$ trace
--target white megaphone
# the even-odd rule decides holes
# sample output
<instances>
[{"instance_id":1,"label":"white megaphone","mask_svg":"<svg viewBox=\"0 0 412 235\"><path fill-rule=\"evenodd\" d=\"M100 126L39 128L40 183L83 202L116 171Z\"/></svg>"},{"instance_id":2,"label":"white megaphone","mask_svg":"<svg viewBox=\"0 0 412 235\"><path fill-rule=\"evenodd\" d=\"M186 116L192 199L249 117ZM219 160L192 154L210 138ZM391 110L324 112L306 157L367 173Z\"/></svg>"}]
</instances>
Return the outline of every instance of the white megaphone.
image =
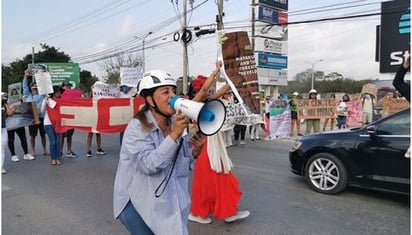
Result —
<instances>
[{"instance_id":1,"label":"white megaphone","mask_svg":"<svg viewBox=\"0 0 412 235\"><path fill-rule=\"evenodd\" d=\"M169 105L175 110L181 110L182 113L191 119L197 121L198 127L200 132L204 135L209 136L214 134L218 132L221 128L225 120L226 114L226 109L222 101L218 100L211 100L204 103L197 102L179 97L175 96L169 101Z\"/></svg>"}]
</instances>

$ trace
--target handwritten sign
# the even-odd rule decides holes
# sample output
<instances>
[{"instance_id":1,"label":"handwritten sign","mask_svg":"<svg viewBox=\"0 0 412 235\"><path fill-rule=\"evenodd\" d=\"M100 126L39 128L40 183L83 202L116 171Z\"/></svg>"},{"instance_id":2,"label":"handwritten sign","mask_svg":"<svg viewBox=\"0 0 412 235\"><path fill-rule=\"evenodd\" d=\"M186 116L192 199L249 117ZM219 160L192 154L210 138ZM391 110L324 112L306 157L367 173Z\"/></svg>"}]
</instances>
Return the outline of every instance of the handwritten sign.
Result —
<instances>
[{"instance_id":1,"label":"handwritten sign","mask_svg":"<svg viewBox=\"0 0 412 235\"><path fill-rule=\"evenodd\" d=\"M382 99L381 102L383 106L382 105L382 109L383 115L381 116L386 116L394 113L406 108L410 106L409 102L405 99L401 99L389 98L387 99Z\"/></svg>"},{"instance_id":2,"label":"handwritten sign","mask_svg":"<svg viewBox=\"0 0 412 235\"><path fill-rule=\"evenodd\" d=\"M52 93L53 93L53 89L52 85L51 74L48 72L39 71L34 74L35 78L38 89L38 93L42 95L46 95Z\"/></svg>"},{"instance_id":3,"label":"handwritten sign","mask_svg":"<svg viewBox=\"0 0 412 235\"><path fill-rule=\"evenodd\" d=\"M362 123L362 102L359 100L356 100L352 101L344 102L346 103L347 111L347 121L346 123L351 127L355 126L359 126L360 123Z\"/></svg>"},{"instance_id":4,"label":"handwritten sign","mask_svg":"<svg viewBox=\"0 0 412 235\"><path fill-rule=\"evenodd\" d=\"M92 90L93 92L93 98L114 98L119 96L119 89L117 85L115 84L108 84L101 82L95 82L95 83Z\"/></svg>"},{"instance_id":5,"label":"handwritten sign","mask_svg":"<svg viewBox=\"0 0 412 235\"><path fill-rule=\"evenodd\" d=\"M138 82L142 77L141 67L121 67L120 69L121 85L125 85L131 87L136 87Z\"/></svg>"},{"instance_id":6,"label":"handwritten sign","mask_svg":"<svg viewBox=\"0 0 412 235\"><path fill-rule=\"evenodd\" d=\"M333 99L299 99L297 103L297 110L299 119L311 119L330 118L334 117L334 113L336 113L336 101Z\"/></svg>"},{"instance_id":7,"label":"handwritten sign","mask_svg":"<svg viewBox=\"0 0 412 235\"><path fill-rule=\"evenodd\" d=\"M373 97L377 97L378 87L374 84L369 83L364 85L363 84L361 94L369 93L370 94L375 96Z\"/></svg>"}]
</instances>

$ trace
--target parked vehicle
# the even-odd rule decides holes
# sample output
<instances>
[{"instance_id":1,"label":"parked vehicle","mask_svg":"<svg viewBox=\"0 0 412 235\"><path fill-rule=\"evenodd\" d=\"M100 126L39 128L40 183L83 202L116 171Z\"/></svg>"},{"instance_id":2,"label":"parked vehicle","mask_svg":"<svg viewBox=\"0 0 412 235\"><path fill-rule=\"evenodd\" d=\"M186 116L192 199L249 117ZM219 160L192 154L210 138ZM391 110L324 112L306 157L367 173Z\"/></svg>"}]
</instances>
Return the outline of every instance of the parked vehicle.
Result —
<instances>
[{"instance_id":1,"label":"parked vehicle","mask_svg":"<svg viewBox=\"0 0 412 235\"><path fill-rule=\"evenodd\" d=\"M405 153L410 145L410 107L372 123L364 127L335 132L327 132L300 137L296 142L292 148L289 155L290 165L290 170L294 173L305 177L311 188L318 192L328 194L336 194L345 190L347 186L354 186L376 190L380 190L410 195L410 159L405 157Z\"/></svg>"}]
</instances>

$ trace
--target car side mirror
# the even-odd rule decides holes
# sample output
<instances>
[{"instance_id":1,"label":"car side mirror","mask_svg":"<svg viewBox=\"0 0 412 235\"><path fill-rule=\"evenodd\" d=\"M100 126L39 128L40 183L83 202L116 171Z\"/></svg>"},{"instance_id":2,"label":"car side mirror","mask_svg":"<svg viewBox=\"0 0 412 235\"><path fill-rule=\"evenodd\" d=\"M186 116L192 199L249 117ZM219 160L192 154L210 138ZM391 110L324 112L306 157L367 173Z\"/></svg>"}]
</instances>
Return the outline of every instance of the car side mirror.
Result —
<instances>
[{"instance_id":1,"label":"car side mirror","mask_svg":"<svg viewBox=\"0 0 412 235\"><path fill-rule=\"evenodd\" d=\"M367 126L366 131L367 129L367 132L371 138L375 138L376 136L376 126L374 125L369 125L371 126Z\"/></svg>"}]
</instances>

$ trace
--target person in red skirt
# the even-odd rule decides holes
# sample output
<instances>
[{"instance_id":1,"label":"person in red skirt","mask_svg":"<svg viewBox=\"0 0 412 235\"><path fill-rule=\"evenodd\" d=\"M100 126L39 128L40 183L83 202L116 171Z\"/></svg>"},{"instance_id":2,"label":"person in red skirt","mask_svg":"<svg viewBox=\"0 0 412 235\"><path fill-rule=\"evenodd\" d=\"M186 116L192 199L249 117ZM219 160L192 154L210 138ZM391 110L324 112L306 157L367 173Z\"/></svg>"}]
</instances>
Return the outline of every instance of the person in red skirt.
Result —
<instances>
[{"instance_id":1,"label":"person in red skirt","mask_svg":"<svg viewBox=\"0 0 412 235\"><path fill-rule=\"evenodd\" d=\"M240 190L238 181L231 171L232 163L227 154L225 145L223 139L222 134L219 132L212 136L208 136L203 146L202 150L195 163L192 190L192 201L191 212L188 219L191 221L206 224L211 223L212 219L208 215L212 215L214 219L223 219L227 222L231 222L248 217L251 213L248 211L242 211L238 210L238 206L242 193ZM201 75L191 83L192 92L189 92L189 97L193 100L198 102L210 99L216 99L222 97L230 88L227 84L214 94L208 94L209 89L214 82L219 73L222 63L218 61L215 69L211 75L207 78Z\"/></svg>"}]
</instances>

